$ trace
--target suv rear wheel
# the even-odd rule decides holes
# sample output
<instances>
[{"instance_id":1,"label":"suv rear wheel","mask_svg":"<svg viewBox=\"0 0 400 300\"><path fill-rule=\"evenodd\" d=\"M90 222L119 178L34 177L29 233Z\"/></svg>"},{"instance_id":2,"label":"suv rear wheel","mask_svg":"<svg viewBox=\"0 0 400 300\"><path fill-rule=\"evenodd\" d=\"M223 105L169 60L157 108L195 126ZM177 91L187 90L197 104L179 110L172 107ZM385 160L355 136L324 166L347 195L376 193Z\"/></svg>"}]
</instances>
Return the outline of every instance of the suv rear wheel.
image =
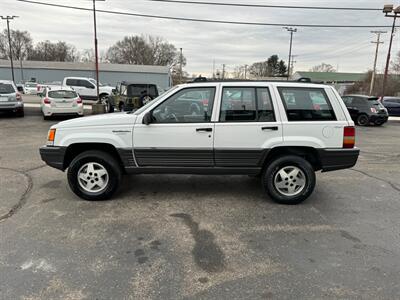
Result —
<instances>
[{"instance_id":1,"label":"suv rear wheel","mask_svg":"<svg viewBox=\"0 0 400 300\"><path fill-rule=\"evenodd\" d=\"M298 156L289 155L279 157L272 161L264 171L262 181L264 188L270 197L276 202L282 204L290 204L292 205L301 203L310 196L314 189L316 182L314 169L308 161Z\"/></svg>"},{"instance_id":2,"label":"suv rear wheel","mask_svg":"<svg viewBox=\"0 0 400 300\"><path fill-rule=\"evenodd\" d=\"M363 114L362 114L357 117L357 124L361 126L367 126L369 123L369 117L367 115Z\"/></svg>"},{"instance_id":3,"label":"suv rear wheel","mask_svg":"<svg viewBox=\"0 0 400 300\"><path fill-rule=\"evenodd\" d=\"M111 198L111 197L117 189L121 180L121 169L118 163L114 157L107 153L100 151L93 150L84 152L75 157L68 168L68 180L70 187L75 194L80 197L87 200L105 200Z\"/></svg>"}]
</instances>

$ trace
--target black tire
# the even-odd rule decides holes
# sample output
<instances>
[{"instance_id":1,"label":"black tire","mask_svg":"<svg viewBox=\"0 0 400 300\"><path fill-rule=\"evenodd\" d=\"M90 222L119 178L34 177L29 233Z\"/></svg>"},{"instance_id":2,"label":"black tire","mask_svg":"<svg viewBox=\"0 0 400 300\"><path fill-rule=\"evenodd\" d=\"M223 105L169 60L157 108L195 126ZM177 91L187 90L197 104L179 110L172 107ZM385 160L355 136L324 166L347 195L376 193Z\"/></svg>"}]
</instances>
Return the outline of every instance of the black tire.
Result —
<instances>
[{"instance_id":1,"label":"black tire","mask_svg":"<svg viewBox=\"0 0 400 300\"><path fill-rule=\"evenodd\" d=\"M267 194L271 197L273 201L280 204L293 205L301 203L309 197L313 191L315 187L316 181L315 172L311 164L306 160L301 157L293 155L289 155L285 156L282 156L275 159L265 168L262 178L262 183L265 190ZM296 167L302 171L304 175L305 184L302 190L299 191L297 195L289 196L281 193L275 185L275 179L278 173L282 168L291 166Z\"/></svg>"},{"instance_id":2,"label":"black tire","mask_svg":"<svg viewBox=\"0 0 400 300\"><path fill-rule=\"evenodd\" d=\"M360 126L365 126L369 125L370 121L368 116L364 114L360 114L357 118L357 119L356 123Z\"/></svg>"},{"instance_id":3,"label":"black tire","mask_svg":"<svg viewBox=\"0 0 400 300\"><path fill-rule=\"evenodd\" d=\"M373 123L375 124L373 125L377 126L381 126L385 123L382 121L377 121Z\"/></svg>"},{"instance_id":4,"label":"black tire","mask_svg":"<svg viewBox=\"0 0 400 300\"><path fill-rule=\"evenodd\" d=\"M90 150L82 153L75 157L69 166L67 175L70 188L77 196L83 199L93 201L102 200L106 200L110 199L117 189L121 180L122 174L120 166L115 158L111 155L107 153L100 151L94 150ZM107 170L109 179L107 184L105 188L100 192L92 193L85 191L81 186L78 181L78 172L82 166L89 162L93 162L101 165Z\"/></svg>"}]
</instances>

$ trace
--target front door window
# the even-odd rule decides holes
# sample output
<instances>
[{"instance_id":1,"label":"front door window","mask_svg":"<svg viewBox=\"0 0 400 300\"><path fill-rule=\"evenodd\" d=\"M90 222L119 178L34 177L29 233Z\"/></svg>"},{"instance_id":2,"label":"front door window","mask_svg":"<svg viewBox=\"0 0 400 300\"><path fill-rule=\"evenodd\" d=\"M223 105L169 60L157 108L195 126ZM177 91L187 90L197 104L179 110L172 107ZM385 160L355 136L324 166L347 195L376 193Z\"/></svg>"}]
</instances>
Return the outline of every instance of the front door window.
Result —
<instances>
[{"instance_id":1,"label":"front door window","mask_svg":"<svg viewBox=\"0 0 400 300\"><path fill-rule=\"evenodd\" d=\"M181 90L162 103L153 110L153 123L210 123L215 93L215 87L200 87L198 88L189 88Z\"/></svg>"}]
</instances>

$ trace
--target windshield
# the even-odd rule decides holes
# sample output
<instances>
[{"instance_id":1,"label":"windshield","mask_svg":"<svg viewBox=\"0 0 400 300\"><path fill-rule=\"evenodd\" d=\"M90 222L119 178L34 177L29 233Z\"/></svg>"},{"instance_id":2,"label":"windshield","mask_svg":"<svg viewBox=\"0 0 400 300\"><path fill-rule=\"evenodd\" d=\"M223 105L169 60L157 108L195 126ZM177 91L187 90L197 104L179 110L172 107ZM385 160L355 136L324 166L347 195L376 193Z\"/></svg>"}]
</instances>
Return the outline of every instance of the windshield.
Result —
<instances>
[{"instance_id":1,"label":"windshield","mask_svg":"<svg viewBox=\"0 0 400 300\"><path fill-rule=\"evenodd\" d=\"M33 87L31 88L35 87L36 89L37 84L33 83L26 83L25 86L28 87Z\"/></svg>"},{"instance_id":2,"label":"windshield","mask_svg":"<svg viewBox=\"0 0 400 300\"><path fill-rule=\"evenodd\" d=\"M164 96L165 92L164 94L159 96L153 100L149 102L145 105L139 109L132 113L135 115L138 115L144 111L151 105L153 104L161 98L161 96ZM178 88L178 86L176 86L172 88L167 92L172 92L174 90Z\"/></svg>"},{"instance_id":3,"label":"windshield","mask_svg":"<svg viewBox=\"0 0 400 300\"><path fill-rule=\"evenodd\" d=\"M96 85L96 80L92 79L89 79L89 81L95 85ZM103 86L103 84L101 83L99 83L99 86Z\"/></svg>"},{"instance_id":4,"label":"windshield","mask_svg":"<svg viewBox=\"0 0 400 300\"><path fill-rule=\"evenodd\" d=\"M48 97L58 99L72 99L77 97L77 95L75 91L63 90L60 90L56 91L49 91L48 93Z\"/></svg>"},{"instance_id":5,"label":"windshield","mask_svg":"<svg viewBox=\"0 0 400 300\"><path fill-rule=\"evenodd\" d=\"M0 83L0 94L8 94L15 93L15 90L12 84L8 84Z\"/></svg>"}]
</instances>

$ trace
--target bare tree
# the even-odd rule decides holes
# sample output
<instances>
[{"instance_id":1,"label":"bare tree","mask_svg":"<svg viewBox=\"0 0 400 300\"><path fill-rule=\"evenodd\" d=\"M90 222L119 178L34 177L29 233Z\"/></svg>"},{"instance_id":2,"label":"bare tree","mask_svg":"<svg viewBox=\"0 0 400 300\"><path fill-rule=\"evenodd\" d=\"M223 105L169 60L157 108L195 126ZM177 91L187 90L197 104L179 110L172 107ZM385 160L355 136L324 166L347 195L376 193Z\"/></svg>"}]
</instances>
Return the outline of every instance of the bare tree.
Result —
<instances>
[{"instance_id":1,"label":"bare tree","mask_svg":"<svg viewBox=\"0 0 400 300\"><path fill-rule=\"evenodd\" d=\"M250 74L254 77L257 78L268 77L272 77L285 76L285 75L287 71L287 67L284 61L279 59L278 55L272 55L265 61L261 62L257 62L251 65L249 69Z\"/></svg>"},{"instance_id":2,"label":"bare tree","mask_svg":"<svg viewBox=\"0 0 400 300\"><path fill-rule=\"evenodd\" d=\"M399 51L396 56L396 60L392 63L392 69L394 73L400 75L400 51Z\"/></svg>"},{"instance_id":3,"label":"bare tree","mask_svg":"<svg viewBox=\"0 0 400 300\"><path fill-rule=\"evenodd\" d=\"M107 52L107 59L112 63L148 65L157 65L172 66L179 65L180 61L180 54L174 45L166 41L159 37L147 36L127 36L110 47ZM186 65L186 60L183 56L183 65Z\"/></svg>"},{"instance_id":4,"label":"bare tree","mask_svg":"<svg viewBox=\"0 0 400 300\"><path fill-rule=\"evenodd\" d=\"M336 72L336 70L332 65L324 63L319 64L321 65L317 65L311 68L310 71L313 72Z\"/></svg>"},{"instance_id":5,"label":"bare tree","mask_svg":"<svg viewBox=\"0 0 400 300\"><path fill-rule=\"evenodd\" d=\"M29 32L25 31L15 30L10 30L11 41L11 45L13 58L17 60L22 60L26 58L28 50L32 48L32 39ZM0 35L0 58L7 59L9 58L9 48L7 30L4 30Z\"/></svg>"},{"instance_id":6,"label":"bare tree","mask_svg":"<svg viewBox=\"0 0 400 300\"><path fill-rule=\"evenodd\" d=\"M31 60L46 61L78 61L78 54L75 46L67 44L66 42L60 41L54 43L50 41L46 40L38 43L28 54L28 58Z\"/></svg>"}]
</instances>

